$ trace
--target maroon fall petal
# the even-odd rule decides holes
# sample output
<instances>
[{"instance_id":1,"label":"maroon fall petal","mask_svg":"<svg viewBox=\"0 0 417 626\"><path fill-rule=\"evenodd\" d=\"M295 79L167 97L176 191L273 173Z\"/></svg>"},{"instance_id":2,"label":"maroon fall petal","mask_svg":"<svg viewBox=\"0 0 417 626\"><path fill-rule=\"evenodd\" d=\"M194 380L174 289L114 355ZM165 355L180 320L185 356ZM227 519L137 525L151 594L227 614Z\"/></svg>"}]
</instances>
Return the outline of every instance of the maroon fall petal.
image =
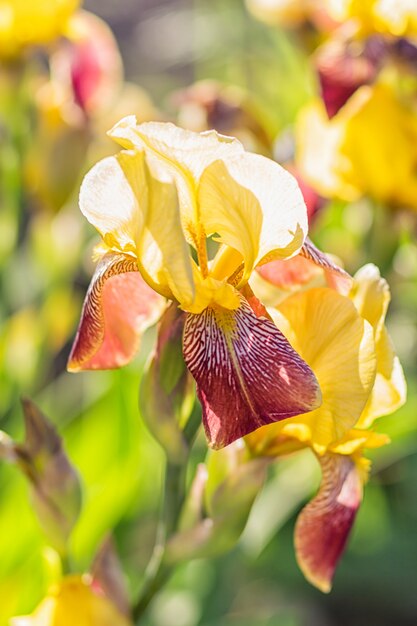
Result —
<instances>
[{"instance_id":1,"label":"maroon fall petal","mask_svg":"<svg viewBox=\"0 0 417 626\"><path fill-rule=\"evenodd\" d=\"M138 271L135 259L119 254L110 254L104 256L99 263L90 285L84 303L80 323L68 362L68 371L76 371L90 369L105 369L116 368L126 364L132 359L139 346L140 339L145 329L157 321L164 305L164 299L150 288L145 282Z\"/></svg>"},{"instance_id":2,"label":"maroon fall petal","mask_svg":"<svg viewBox=\"0 0 417 626\"><path fill-rule=\"evenodd\" d=\"M360 504L362 499L362 482L357 468L354 461L349 457L330 453L319 459L322 469L322 482L318 493L304 508L298 517L295 529L295 549L298 563L306 578L323 592L330 592L333 576L337 565L343 553Z\"/></svg>"},{"instance_id":3,"label":"maroon fall petal","mask_svg":"<svg viewBox=\"0 0 417 626\"><path fill-rule=\"evenodd\" d=\"M199 314L188 314L185 325L183 350L186 363L197 383L197 392L203 408L203 420L209 444L215 448L223 447L264 425L313 410L320 405L321 395L318 383L311 369L294 350L272 321L263 317L257 317L245 299L241 296L241 306L236 310L228 310L221 307L210 307Z\"/></svg>"}]
</instances>

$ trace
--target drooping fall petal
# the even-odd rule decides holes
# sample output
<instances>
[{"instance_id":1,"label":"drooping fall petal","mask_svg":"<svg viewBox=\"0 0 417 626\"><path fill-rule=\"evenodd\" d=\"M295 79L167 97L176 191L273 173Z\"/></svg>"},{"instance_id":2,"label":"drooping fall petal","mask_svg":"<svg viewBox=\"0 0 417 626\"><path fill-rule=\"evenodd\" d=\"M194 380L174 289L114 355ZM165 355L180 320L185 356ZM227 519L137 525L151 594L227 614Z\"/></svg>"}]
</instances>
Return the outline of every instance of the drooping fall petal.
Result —
<instances>
[{"instance_id":1,"label":"drooping fall petal","mask_svg":"<svg viewBox=\"0 0 417 626\"><path fill-rule=\"evenodd\" d=\"M200 314L189 314L186 321L184 336L184 355L186 363L197 382L197 390L203 409L203 419L208 440L213 447L220 448L266 424L312 410L320 404L320 391L314 374L286 340L273 322L262 317L258 319L242 296L240 308L232 311L217 306L208 308Z\"/></svg>"},{"instance_id":2,"label":"drooping fall petal","mask_svg":"<svg viewBox=\"0 0 417 626\"><path fill-rule=\"evenodd\" d=\"M103 257L97 267L86 296L78 330L69 359L68 368L70 372L86 369L103 369L119 367L130 361L138 348L141 334L158 319L164 306L164 299L146 284L138 271L135 259L119 254L109 253Z\"/></svg>"},{"instance_id":3,"label":"drooping fall petal","mask_svg":"<svg viewBox=\"0 0 417 626\"><path fill-rule=\"evenodd\" d=\"M362 499L362 482L360 473L354 461L350 457L328 453L323 457L319 459L322 470L322 481L318 494L302 510L297 520L295 530L295 549L298 563L306 578L314 585L324 592L330 591L334 573L339 560L342 555L358 509Z\"/></svg>"}]
</instances>

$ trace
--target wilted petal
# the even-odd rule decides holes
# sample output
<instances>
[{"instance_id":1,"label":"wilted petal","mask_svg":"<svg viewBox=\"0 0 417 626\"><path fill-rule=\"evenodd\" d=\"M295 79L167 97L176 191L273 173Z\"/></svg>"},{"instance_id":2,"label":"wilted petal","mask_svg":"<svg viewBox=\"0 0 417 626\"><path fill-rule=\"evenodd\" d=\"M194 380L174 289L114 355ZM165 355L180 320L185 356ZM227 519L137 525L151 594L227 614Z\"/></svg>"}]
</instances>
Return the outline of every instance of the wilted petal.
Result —
<instances>
[{"instance_id":1,"label":"wilted petal","mask_svg":"<svg viewBox=\"0 0 417 626\"><path fill-rule=\"evenodd\" d=\"M145 329L157 321L164 306L164 299L146 284L138 271L135 259L119 254L110 254L104 256L98 265L86 296L79 326L69 359L68 370L73 371L88 369L104 369L120 367L130 361L139 347L140 338Z\"/></svg>"},{"instance_id":2,"label":"wilted petal","mask_svg":"<svg viewBox=\"0 0 417 626\"><path fill-rule=\"evenodd\" d=\"M262 317L257 318L246 301L242 297L240 307L233 311L218 307L208 308L200 314L188 314L184 334L184 355L186 363L197 382L197 391L203 407L203 419L208 439L213 447L220 448L266 424L314 409L320 402L320 392L315 376L271 321Z\"/></svg>"},{"instance_id":3,"label":"wilted petal","mask_svg":"<svg viewBox=\"0 0 417 626\"><path fill-rule=\"evenodd\" d=\"M342 39L335 38L320 47L315 54L315 63L320 83L322 97L329 118L333 117L361 85L368 84L374 81L384 56L386 46L382 38L374 37L363 44L363 48L358 54L358 41L347 42Z\"/></svg>"},{"instance_id":4,"label":"wilted petal","mask_svg":"<svg viewBox=\"0 0 417 626\"><path fill-rule=\"evenodd\" d=\"M354 462L350 457L332 454L328 454L319 459L322 470L322 482L318 493L313 499L301 512L297 520L295 531L295 545L298 564L306 577L310 582L324 592L330 591L333 577L336 567L342 555L358 509L362 499L362 483L359 471Z\"/></svg>"}]
</instances>

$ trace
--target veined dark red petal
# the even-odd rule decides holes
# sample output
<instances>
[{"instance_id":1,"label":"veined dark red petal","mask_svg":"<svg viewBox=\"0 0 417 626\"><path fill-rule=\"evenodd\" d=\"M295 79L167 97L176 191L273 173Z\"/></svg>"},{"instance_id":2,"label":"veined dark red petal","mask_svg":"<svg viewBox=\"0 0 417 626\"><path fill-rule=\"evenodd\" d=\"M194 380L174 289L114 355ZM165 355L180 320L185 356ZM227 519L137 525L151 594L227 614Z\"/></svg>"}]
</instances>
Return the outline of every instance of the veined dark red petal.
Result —
<instances>
[{"instance_id":1,"label":"veined dark red petal","mask_svg":"<svg viewBox=\"0 0 417 626\"><path fill-rule=\"evenodd\" d=\"M105 254L98 265L85 298L79 326L68 362L68 371L76 371L90 369L107 369L120 367L132 359L139 346L141 336L145 329L157 321L164 305L164 299L150 288L141 277L134 259L121 254Z\"/></svg>"},{"instance_id":2,"label":"veined dark red petal","mask_svg":"<svg viewBox=\"0 0 417 626\"><path fill-rule=\"evenodd\" d=\"M295 549L298 563L306 578L323 592L330 592L333 576L337 565L342 555L358 509L362 499L362 483L360 475L354 461L348 456L329 453L319 459L322 469L322 482L318 493L304 508L298 517L295 529Z\"/></svg>"},{"instance_id":3,"label":"veined dark red petal","mask_svg":"<svg viewBox=\"0 0 417 626\"><path fill-rule=\"evenodd\" d=\"M263 317L257 317L242 296L240 308L232 311L219 307L209 307L199 314L188 314L185 325L183 350L186 363L197 383L197 392L203 408L203 421L210 446L220 448L264 425L312 410L320 405L321 395L318 383L311 369L294 350L272 321Z\"/></svg>"}]
</instances>

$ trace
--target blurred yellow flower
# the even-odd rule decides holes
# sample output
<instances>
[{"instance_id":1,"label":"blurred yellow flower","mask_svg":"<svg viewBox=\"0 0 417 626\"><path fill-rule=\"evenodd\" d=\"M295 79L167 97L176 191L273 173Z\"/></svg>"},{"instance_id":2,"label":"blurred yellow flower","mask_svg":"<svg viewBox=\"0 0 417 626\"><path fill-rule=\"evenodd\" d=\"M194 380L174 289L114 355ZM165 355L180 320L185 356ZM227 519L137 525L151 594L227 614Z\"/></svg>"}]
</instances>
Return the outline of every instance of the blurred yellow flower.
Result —
<instances>
[{"instance_id":1,"label":"blurred yellow flower","mask_svg":"<svg viewBox=\"0 0 417 626\"><path fill-rule=\"evenodd\" d=\"M296 129L297 153L297 164L303 176L321 195L352 201L366 194L379 201L395 206L403 206L417 209L417 118L414 111L401 102L389 86L378 84L373 86L361 86L340 110L329 120L322 102L318 100L311 103L300 114Z\"/></svg>"},{"instance_id":2,"label":"blurred yellow flower","mask_svg":"<svg viewBox=\"0 0 417 626\"><path fill-rule=\"evenodd\" d=\"M0 0L0 57L14 55L27 46L47 44L59 36L65 31L68 19L80 4L80 0L36 0L36 2L29 0Z\"/></svg>"},{"instance_id":3,"label":"blurred yellow flower","mask_svg":"<svg viewBox=\"0 0 417 626\"><path fill-rule=\"evenodd\" d=\"M417 4L412 0L325 0L325 4L331 16L336 20L342 22L351 18L356 22L362 34L382 33L397 36L405 36L417 34Z\"/></svg>"},{"instance_id":4,"label":"blurred yellow flower","mask_svg":"<svg viewBox=\"0 0 417 626\"><path fill-rule=\"evenodd\" d=\"M131 624L130 620L119 611L104 595L101 589L96 589L88 576L70 576L65 578L58 584L52 587L46 596L31 615L12 618L11 626L126 626Z\"/></svg>"}]
</instances>

